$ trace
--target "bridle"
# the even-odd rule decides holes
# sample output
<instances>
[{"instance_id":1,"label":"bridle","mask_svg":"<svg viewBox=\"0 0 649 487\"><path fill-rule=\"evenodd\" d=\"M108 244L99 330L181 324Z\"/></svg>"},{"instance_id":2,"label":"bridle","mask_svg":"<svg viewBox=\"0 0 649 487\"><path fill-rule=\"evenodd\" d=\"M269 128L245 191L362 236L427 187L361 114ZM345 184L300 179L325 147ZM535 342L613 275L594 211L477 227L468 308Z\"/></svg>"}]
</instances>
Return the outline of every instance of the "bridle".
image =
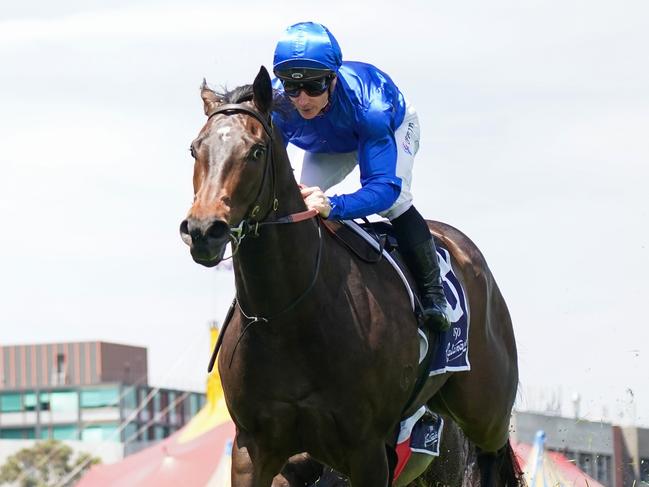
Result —
<instances>
[{"instance_id":1,"label":"bridle","mask_svg":"<svg viewBox=\"0 0 649 487\"><path fill-rule=\"evenodd\" d=\"M247 214L237 226L233 227L229 226L229 237L232 243L232 257L236 254L244 238L249 235L258 238L260 228L271 225L296 223L317 217L319 212L314 209L268 220L272 212L276 213L279 206L279 202L276 192L277 169L272 152L274 142L272 122L256 110L246 105L240 103L222 104L208 115L208 120L218 114L232 115L242 113L251 116L261 124L270 140L265 152L265 164L264 173L251 210ZM252 324L260 322L269 322L292 310L302 301L315 285L319 272L323 243L320 219L317 220L318 237L319 241L313 278L308 287L294 300L282 310L266 317L246 314L241 307L238 296L234 299L220 333L210 361L209 372L212 368L226 329L236 305L242 314L249 322L242 331L232 352L231 363L238 345L245 333ZM264 207L268 208L262 218L257 218L263 206L259 203L267 181L270 180L271 187L270 196L270 202Z\"/></svg>"},{"instance_id":2,"label":"bridle","mask_svg":"<svg viewBox=\"0 0 649 487\"><path fill-rule=\"evenodd\" d=\"M272 149L274 142L272 122L257 111L246 105L239 103L231 103L219 106L208 115L208 120L218 114L233 115L239 113L243 113L252 117L260 123L269 138L271 143L265 149L264 173L257 194L254 199L255 203L244 219L236 227L229 227L229 237L232 242L232 256L236 254L243 239L248 235L259 236L259 228L267 225L293 223L313 218L318 214L317 210L309 210L289 215L271 220L267 220L271 212L275 213L280 205L276 193L277 168L273 158ZM270 194L270 203L266 205L267 210L262 218L257 218L262 208L259 201L268 179L270 179L271 189Z\"/></svg>"}]
</instances>

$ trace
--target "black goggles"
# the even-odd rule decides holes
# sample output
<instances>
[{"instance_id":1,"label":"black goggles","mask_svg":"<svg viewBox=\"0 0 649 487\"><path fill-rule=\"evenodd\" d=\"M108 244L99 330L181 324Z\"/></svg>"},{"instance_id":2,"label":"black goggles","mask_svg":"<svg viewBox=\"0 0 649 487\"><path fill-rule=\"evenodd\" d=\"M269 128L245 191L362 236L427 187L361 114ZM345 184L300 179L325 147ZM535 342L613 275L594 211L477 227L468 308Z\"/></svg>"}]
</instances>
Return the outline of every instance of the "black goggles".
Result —
<instances>
[{"instance_id":1,"label":"black goggles","mask_svg":"<svg viewBox=\"0 0 649 487\"><path fill-rule=\"evenodd\" d=\"M328 89L331 79L330 75L317 79L300 81L294 80L286 80L282 79L282 83L284 88L284 92L290 97L298 97L302 90L309 96L313 97L321 95Z\"/></svg>"}]
</instances>

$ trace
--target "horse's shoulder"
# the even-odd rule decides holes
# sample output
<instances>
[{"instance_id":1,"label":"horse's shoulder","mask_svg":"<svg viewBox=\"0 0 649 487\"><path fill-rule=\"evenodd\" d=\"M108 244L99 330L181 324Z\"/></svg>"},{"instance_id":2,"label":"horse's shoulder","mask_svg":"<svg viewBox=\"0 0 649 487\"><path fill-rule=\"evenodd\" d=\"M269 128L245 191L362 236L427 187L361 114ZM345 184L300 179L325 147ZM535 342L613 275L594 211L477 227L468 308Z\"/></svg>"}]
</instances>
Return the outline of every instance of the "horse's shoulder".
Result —
<instances>
[{"instance_id":1,"label":"horse's shoulder","mask_svg":"<svg viewBox=\"0 0 649 487\"><path fill-rule=\"evenodd\" d=\"M486 277L490 274L484 257L480 250L468 236L456 228L443 222L427 220L428 227L437 240L448 250L456 264L457 264L464 274L470 272L476 277Z\"/></svg>"}]
</instances>

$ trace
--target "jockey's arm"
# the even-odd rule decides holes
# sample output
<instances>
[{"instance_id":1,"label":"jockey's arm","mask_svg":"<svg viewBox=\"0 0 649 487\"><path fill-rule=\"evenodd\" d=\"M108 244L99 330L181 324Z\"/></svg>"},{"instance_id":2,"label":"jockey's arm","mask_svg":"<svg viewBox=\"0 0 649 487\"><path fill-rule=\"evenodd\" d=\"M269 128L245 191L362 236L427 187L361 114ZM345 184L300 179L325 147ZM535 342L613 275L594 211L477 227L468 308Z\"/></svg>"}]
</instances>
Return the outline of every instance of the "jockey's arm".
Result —
<instances>
[{"instance_id":1,"label":"jockey's arm","mask_svg":"<svg viewBox=\"0 0 649 487\"><path fill-rule=\"evenodd\" d=\"M366 113L365 120L359 128L360 139L358 152L361 183L362 187L354 193L343 195L336 195L329 198L331 210L327 218L340 219L348 219L368 216L390 208L398 198L401 190L401 180L396 175L397 152L393 130L390 125L389 117L382 111L376 110L371 110Z\"/></svg>"}]
</instances>

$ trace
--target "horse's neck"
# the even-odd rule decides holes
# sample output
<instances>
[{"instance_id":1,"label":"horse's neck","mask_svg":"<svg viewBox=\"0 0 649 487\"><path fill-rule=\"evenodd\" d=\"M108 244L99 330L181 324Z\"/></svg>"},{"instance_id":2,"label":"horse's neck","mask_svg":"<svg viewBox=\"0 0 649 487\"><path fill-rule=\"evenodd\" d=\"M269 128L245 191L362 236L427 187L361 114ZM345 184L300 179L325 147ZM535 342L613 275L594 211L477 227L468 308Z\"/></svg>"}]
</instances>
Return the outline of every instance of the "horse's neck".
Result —
<instances>
[{"instance_id":1,"label":"horse's neck","mask_svg":"<svg viewBox=\"0 0 649 487\"><path fill-rule=\"evenodd\" d=\"M318 229L312 220L295 224L267 227L260 231L260 237L251 237L243 243L235 259L235 276L237 296L245 312L266 317L273 316L287 307L309 286L315 274L318 248Z\"/></svg>"},{"instance_id":2,"label":"horse's neck","mask_svg":"<svg viewBox=\"0 0 649 487\"><path fill-rule=\"evenodd\" d=\"M271 316L284 309L309 286L314 277L319 244L319 230L315 218L297 223L268 225L261 228L257 237L249 236L243 241L234 260L237 297L245 312L264 317ZM278 151L278 168L276 193L280 202L275 216L279 217L305 210L305 206L295 180L283 146Z\"/></svg>"}]
</instances>

